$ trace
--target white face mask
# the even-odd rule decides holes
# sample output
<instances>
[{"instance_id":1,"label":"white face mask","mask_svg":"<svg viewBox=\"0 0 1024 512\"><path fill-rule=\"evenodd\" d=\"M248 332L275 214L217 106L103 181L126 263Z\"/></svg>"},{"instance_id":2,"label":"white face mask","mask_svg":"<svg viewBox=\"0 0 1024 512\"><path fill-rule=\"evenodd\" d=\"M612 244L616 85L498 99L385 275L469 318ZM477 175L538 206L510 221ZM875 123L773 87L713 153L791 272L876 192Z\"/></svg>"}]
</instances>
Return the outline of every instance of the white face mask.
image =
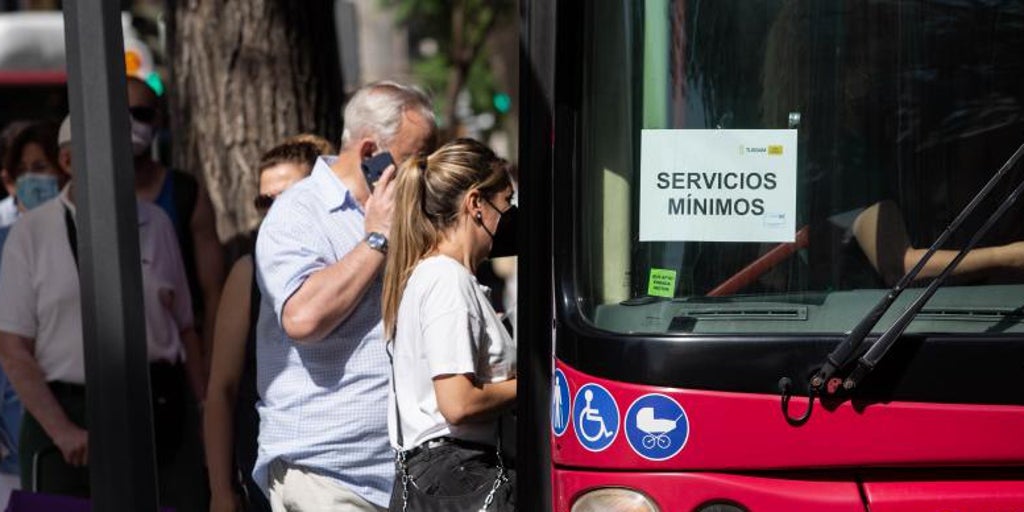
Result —
<instances>
[{"instance_id":1,"label":"white face mask","mask_svg":"<svg viewBox=\"0 0 1024 512\"><path fill-rule=\"evenodd\" d=\"M131 137L133 152L134 156L140 156L146 153L151 147L154 137L154 129L152 125L140 122L131 117Z\"/></svg>"}]
</instances>

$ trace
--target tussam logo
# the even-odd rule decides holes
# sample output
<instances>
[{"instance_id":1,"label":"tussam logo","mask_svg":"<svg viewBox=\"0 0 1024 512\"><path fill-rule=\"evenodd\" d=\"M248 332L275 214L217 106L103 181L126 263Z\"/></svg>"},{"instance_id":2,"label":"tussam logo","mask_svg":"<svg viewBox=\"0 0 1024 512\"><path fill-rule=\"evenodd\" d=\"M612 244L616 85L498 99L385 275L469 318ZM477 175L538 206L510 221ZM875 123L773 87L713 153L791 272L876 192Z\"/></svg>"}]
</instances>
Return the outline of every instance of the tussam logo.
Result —
<instances>
[{"instance_id":1,"label":"tussam logo","mask_svg":"<svg viewBox=\"0 0 1024 512\"><path fill-rule=\"evenodd\" d=\"M766 154L772 156L778 156L783 154L784 150L782 145L757 146L759 147L739 145L739 154Z\"/></svg>"}]
</instances>

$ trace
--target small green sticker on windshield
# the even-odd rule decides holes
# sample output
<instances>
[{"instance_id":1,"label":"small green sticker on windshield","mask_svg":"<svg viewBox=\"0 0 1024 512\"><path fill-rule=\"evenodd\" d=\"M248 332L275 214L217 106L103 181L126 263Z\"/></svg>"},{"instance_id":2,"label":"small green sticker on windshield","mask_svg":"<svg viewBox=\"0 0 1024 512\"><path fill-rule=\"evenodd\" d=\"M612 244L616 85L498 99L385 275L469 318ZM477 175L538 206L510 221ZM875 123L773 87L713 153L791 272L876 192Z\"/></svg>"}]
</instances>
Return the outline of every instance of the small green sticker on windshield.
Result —
<instances>
[{"instance_id":1,"label":"small green sticker on windshield","mask_svg":"<svg viewBox=\"0 0 1024 512\"><path fill-rule=\"evenodd\" d=\"M673 298L675 292L677 272L674 270L651 268L648 287L648 295L660 297Z\"/></svg>"}]
</instances>

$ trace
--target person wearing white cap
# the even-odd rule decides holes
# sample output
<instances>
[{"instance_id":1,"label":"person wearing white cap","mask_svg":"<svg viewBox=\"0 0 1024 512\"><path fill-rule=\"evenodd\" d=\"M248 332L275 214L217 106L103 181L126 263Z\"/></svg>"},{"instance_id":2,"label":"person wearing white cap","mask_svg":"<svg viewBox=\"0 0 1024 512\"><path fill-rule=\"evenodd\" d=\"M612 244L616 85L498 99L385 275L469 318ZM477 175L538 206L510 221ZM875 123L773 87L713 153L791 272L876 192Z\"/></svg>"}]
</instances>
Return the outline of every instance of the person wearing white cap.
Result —
<instances>
[{"instance_id":1,"label":"person wearing white cap","mask_svg":"<svg viewBox=\"0 0 1024 512\"><path fill-rule=\"evenodd\" d=\"M19 442L22 482L31 486L33 475L39 475L38 490L49 493L87 496L89 492L88 461L89 442L86 428L85 383L78 263L70 122L66 118L58 136L60 164L73 179L57 197L24 214L9 234L0 275L0 360L26 409ZM158 470L162 485L188 426L183 424L188 400L187 381L195 398L204 396L200 340L193 326L192 310L187 280L171 222L157 206L138 200L139 237L147 340L157 446ZM161 501L173 506L174 493L161 492ZM38 470L33 473L32 458L40 453Z\"/></svg>"}]
</instances>

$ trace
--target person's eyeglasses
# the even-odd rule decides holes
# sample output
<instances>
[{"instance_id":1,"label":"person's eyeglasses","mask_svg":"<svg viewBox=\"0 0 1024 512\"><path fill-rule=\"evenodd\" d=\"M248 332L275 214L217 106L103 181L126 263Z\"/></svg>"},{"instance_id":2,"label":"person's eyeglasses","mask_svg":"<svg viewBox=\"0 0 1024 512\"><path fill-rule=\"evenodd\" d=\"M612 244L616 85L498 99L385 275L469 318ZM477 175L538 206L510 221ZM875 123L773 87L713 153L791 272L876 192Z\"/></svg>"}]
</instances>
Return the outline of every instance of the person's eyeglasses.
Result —
<instances>
[{"instance_id":1,"label":"person's eyeglasses","mask_svg":"<svg viewBox=\"0 0 1024 512\"><path fill-rule=\"evenodd\" d=\"M137 121L144 123L151 123L155 120L157 112L156 108L147 106L135 106L129 108L130 115Z\"/></svg>"},{"instance_id":2,"label":"person's eyeglasses","mask_svg":"<svg viewBox=\"0 0 1024 512\"><path fill-rule=\"evenodd\" d=\"M275 196L264 194L262 194L257 196L254 200L254 205L257 210L266 210L270 208L274 201Z\"/></svg>"}]
</instances>

